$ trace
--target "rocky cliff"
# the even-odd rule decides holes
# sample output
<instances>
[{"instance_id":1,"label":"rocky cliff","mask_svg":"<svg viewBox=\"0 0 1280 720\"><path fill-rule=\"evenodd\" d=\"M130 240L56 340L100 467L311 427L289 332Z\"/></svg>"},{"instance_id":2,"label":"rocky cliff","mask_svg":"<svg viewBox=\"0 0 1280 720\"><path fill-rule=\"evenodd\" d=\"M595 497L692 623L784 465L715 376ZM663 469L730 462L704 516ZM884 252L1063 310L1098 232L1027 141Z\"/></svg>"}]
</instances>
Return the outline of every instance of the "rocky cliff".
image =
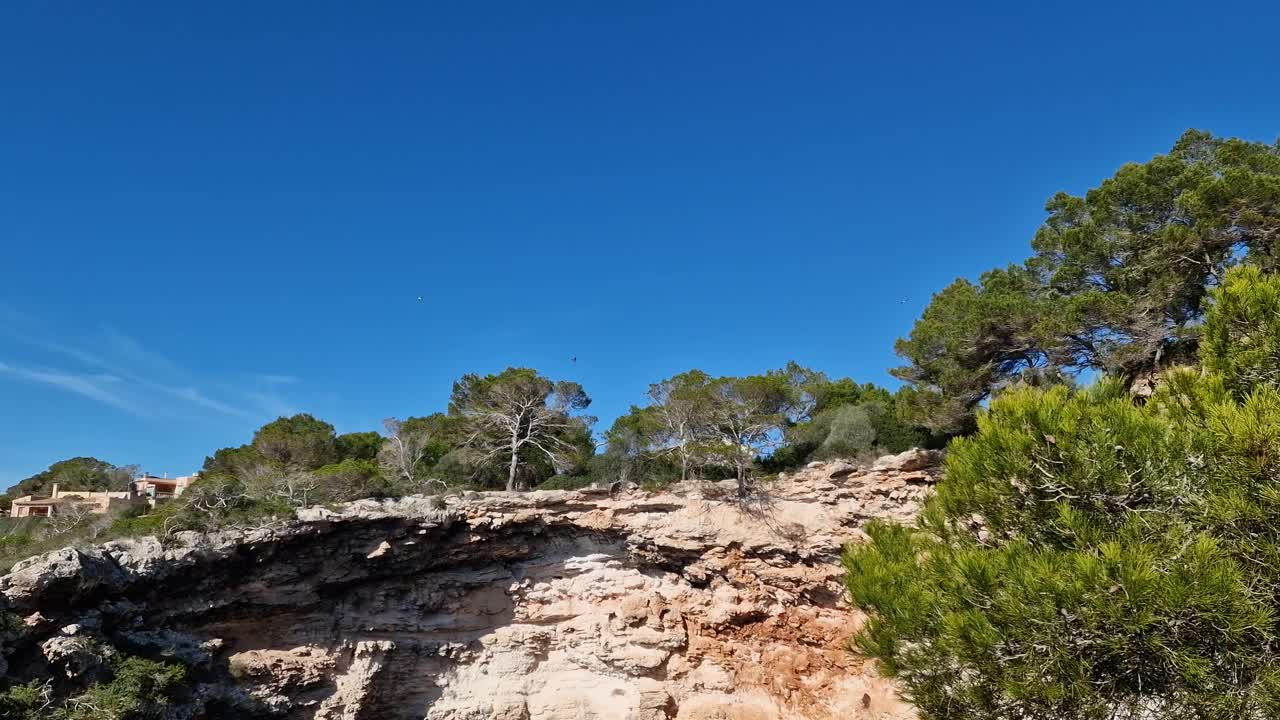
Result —
<instances>
[{"instance_id":1,"label":"rocky cliff","mask_svg":"<svg viewBox=\"0 0 1280 720\"><path fill-rule=\"evenodd\" d=\"M657 494L631 489L494 493L351 504L338 511L308 510L295 522L254 530L122 541L87 550L67 549L23 562L0 582L10 612L24 618L25 632L5 646L10 679L53 678L57 686L73 686L106 650L180 661L191 668L194 689L168 711L173 718L234 718L265 714L311 719L551 720L562 718L799 720L913 717L888 684L845 647L860 618L843 604L838 553L869 517L910 518L935 479L936 457L913 451L861 469L845 463L816 464L770 484L757 496L742 501L722 484L685 485Z\"/></svg>"}]
</instances>

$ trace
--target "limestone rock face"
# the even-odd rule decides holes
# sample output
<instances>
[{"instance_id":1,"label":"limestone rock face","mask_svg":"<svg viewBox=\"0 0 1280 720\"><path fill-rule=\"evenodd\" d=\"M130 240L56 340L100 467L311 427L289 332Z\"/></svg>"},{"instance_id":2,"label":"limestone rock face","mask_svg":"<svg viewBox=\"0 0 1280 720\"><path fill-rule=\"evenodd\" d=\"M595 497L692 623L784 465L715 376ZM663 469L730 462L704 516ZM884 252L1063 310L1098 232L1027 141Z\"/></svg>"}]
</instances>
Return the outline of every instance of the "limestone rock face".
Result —
<instances>
[{"instance_id":1,"label":"limestone rock face","mask_svg":"<svg viewBox=\"0 0 1280 720\"><path fill-rule=\"evenodd\" d=\"M277 717L322 720L571 720L811 720L916 717L868 662L848 653L845 644L861 618L843 603L838 553L869 518L910 519L937 478L937 455L914 450L864 468L841 462L816 463L767 485L757 496L740 499L731 484L687 484L659 493L608 490L469 493L445 501L417 497L301 512L297 521L274 527L209 535L183 534L170 543L145 538L83 551L64 550L25 562L0 581L10 609L30 618L28 638L50 671L70 672L75 650L86 641L188 665L199 684L187 704L171 709L172 717Z\"/></svg>"}]
</instances>

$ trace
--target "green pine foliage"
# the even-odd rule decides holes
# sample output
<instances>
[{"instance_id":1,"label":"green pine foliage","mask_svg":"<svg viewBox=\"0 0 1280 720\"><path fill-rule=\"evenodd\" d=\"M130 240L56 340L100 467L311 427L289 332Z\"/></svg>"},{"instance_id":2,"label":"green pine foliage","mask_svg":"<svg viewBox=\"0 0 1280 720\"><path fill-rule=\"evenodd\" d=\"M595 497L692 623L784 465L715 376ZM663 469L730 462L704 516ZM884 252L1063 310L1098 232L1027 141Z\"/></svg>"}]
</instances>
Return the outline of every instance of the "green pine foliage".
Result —
<instances>
[{"instance_id":1,"label":"green pine foliage","mask_svg":"<svg viewBox=\"0 0 1280 720\"><path fill-rule=\"evenodd\" d=\"M110 490L121 490L126 489L137 467L131 466L117 466L94 457L76 457L53 463L45 470L21 481L8 489L5 493L6 501L30 494L48 494L53 484L60 484L64 488L73 488L97 491Z\"/></svg>"},{"instance_id":2,"label":"green pine foliage","mask_svg":"<svg viewBox=\"0 0 1280 720\"><path fill-rule=\"evenodd\" d=\"M1246 393L1256 386L1280 383L1280 279L1263 273L1258 267L1244 266L1230 270L1226 284L1215 294L1215 301L1209 309L1200 349L1202 363L1206 369L1219 375L1233 392Z\"/></svg>"},{"instance_id":3,"label":"green pine foliage","mask_svg":"<svg viewBox=\"0 0 1280 720\"><path fill-rule=\"evenodd\" d=\"M82 692L65 699L56 698L49 683L38 680L14 686L0 694L0 717L15 720L140 720L162 716L162 711L182 688L186 677L186 669L178 664L153 661L133 656L116 655L109 661L110 679L91 685Z\"/></svg>"},{"instance_id":4,"label":"green pine foliage","mask_svg":"<svg viewBox=\"0 0 1280 720\"><path fill-rule=\"evenodd\" d=\"M974 435L952 441L940 487L914 528L872 522L869 543L848 548L844 558L850 599L870 616L854 643L897 678L925 718L967 720L1030 718L1065 720L1172 718L1234 719L1280 717L1280 617L1280 400L1272 318L1280 313L1280 280L1244 267L1230 272L1213 295L1205 329L1206 369L1172 370L1149 402L1135 403L1122 383L1106 379L1087 389L1022 387L1000 394L978 418Z\"/></svg>"},{"instance_id":5,"label":"green pine foliage","mask_svg":"<svg viewBox=\"0 0 1280 720\"><path fill-rule=\"evenodd\" d=\"M1194 359L1206 297L1226 270L1245 261L1269 272L1280 266L1280 146L1221 138L1190 130L1166 153L1143 163L1128 163L1081 197L1059 192L1046 203L1047 218L1031 242L1034 254L1023 263L985 273L976 284L961 278L937 294L907 337L897 342L896 351L907 363L892 372L910 385L902 406L914 419L951 432L968 432L974 411L994 393L1016 382L1063 382L1084 369L1131 377Z\"/></svg>"},{"instance_id":6,"label":"green pine foliage","mask_svg":"<svg viewBox=\"0 0 1280 720\"><path fill-rule=\"evenodd\" d=\"M0 716L9 720L46 720L51 714L44 714L50 703L51 688L45 683L38 681L13 686L0 694Z\"/></svg>"},{"instance_id":7,"label":"green pine foliage","mask_svg":"<svg viewBox=\"0 0 1280 720\"><path fill-rule=\"evenodd\" d=\"M261 427L254 435L252 446L260 455L270 461L291 469L311 470L331 463L338 459L338 443L333 425L304 413L277 419Z\"/></svg>"},{"instance_id":8,"label":"green pine foliage","mask_svg":"<svg viewBox=\"0 0 1280 720\"><path fill-rule=\"evenodd\" d=\"M112 677L110 681L92 686L86 692L67 701L64 706L53 714L54 720L131 720L158 716L170 699L172 693L179 689L186 675L186 669L179 665L148 660L137 657L127 656L112 664Z\"/></svg>"},{"instance_id":9,"label":"green pine foliage","mask_svg":"<svg viewBox=\"0 0 1280 720\"><path fill-rule=\"evenodd\" d=\"M797 463L812 460L825 460L837 458L858 458L870 452L877 439L871 416L862 405L842 405L816 414L813 419L787 429L787 439L791 446L799 451L795 459Z\"/></svg>"}]
</instances>

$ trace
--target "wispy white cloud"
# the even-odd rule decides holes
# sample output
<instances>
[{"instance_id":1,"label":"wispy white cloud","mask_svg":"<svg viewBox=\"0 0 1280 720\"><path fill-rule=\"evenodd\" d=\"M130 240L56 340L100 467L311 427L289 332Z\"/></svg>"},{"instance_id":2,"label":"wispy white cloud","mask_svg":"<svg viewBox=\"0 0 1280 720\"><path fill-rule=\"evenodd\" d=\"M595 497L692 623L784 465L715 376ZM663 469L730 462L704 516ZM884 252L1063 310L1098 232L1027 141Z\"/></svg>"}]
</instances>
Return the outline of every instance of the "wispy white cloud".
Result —
<instances>
[{"instance_id":1,"label":"wispy white cloud","mask_svg":"<svg viewBox=\"0 0 1280 720\"><path fill-rule=\"evenodd\" d=\"M155 387L165 393L198 406L228 415L239 416L252 416L250 412L244 409L232 406L224 402L209 397L196 388L192 387L179 388L157 385Z\"/></svg>"},{"instance_id":2,"label":"wispy white cloud","mask_svg":"<svg viewBox=\"0 0 1280 720\"><path fill-rule=\"evenodd\" d=\"M98 355L67 346L45 336L40 330L41 324L32 317L9 305L0 303L0 331L23 344L65 356L87 365L95 367L103 367L106 363Z\"/></svg>"},{"instance_id":3,"label":"wispy white cloud","mask_svg":"<svg viewBox=\"0 0 1280 720\"><path fill-rule=\"evenodd\" d=\"M182 414L180 409L243 419L255 419L281 414L292 407L277 391L278 386L296 384L301 380L291 375L258 373L246 376L253 379L238 386L199 377L164 354L114 328L104 326L93 339L92 349L70 345L51 339L34 319L9 306L0 304L0 333L26 346L59 356L82 367L78 369L37 369L31 366L0 363L0 373L24 381L56 387L135 414L162 415Z\"/></svg>"},{"instance_id":4,"label":"wispy white cloud","mask_svg":"<svg viewBox=\"0 0 1280 720\"><path fill-rule=\"evenodd\" d=\"M4 362L0 362L0 373L26 381L50 386L95 400L99 402L140 416L144 414L143 409L133 402L102 386L117 382L118 378L96 374L73 374L64 372L40 370L12 365Z\"/></svg>"},{"instance_id":5,"label":"wispy white cloud","mask_svg":"<svg viewBox=\"0 0 1280 720\"><path fill-rule=\"evenodd\" d=\"M151 377L184 377L190 374L165 355L149 348L142 343L126 335L113 327L106 326L101 329L102 336L101 345L117 363L130 368L134 373Z\"/></svg>"},{"instance_id":6,"label":"wispy white cloud","mask_svg":"<svg viewBox=\"0 0 1280 720\"><path fill-rule=\"evenodd\" d=\"M244 393L245 398L252 402L268 416L275 417L292 415L298 412L297 408L286 399L273 392L248 391Z\"/></svg>"}]
</instances>

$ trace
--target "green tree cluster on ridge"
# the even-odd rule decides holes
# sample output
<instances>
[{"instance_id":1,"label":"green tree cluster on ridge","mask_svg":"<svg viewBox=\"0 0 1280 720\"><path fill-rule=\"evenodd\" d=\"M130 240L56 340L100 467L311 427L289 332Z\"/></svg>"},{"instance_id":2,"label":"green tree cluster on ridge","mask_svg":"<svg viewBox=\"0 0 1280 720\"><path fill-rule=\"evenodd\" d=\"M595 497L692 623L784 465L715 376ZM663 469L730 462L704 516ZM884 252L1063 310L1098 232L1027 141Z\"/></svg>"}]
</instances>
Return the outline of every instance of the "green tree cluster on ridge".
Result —
<instances>
[{"instance_id":1,"label":"green tree cluster on ridge","mask_svg":"<svg viewBox=\"0 0 1280 720\"><path fill-rule=\"evenodd\" d=\"M793 467L814 458L863 457L876 452L893 452L933 439L920 428L904 422L896 415L894 396L884 388L826 376L790 362L785 368L742 377L715 377L695 369L650 386L650 404L621 416L603 436L603 453L591 433L595 419L585 413L591 399L577 382L550 379L529 368L510 368L492 375L467 374L455 382L447 412L384 421L384 432L337 433L333 425L306 413L277 418L257 429L247 444L219 449L206 458L198 478L177 501L154 509L131 508L116 518L96 517L70 537L27 523L9 523L0 535L0 564L9 563L52 544L259 522L263 516L287 516L310 505L438 492L453 487L520 489L570 487L619 481L658 484L689 477L736 478L745 493L753 475ZM59 462L12 488L9 494L41 491L60 480L66 489L126 489L136 466L116 467L91 457Z\"/></svg>"},{"instance_id":2,"label":"green tree cluster on ridge","mask_svg":"<svg viewBox=\"0 0 1280 720\"><path fill-rule=\"evenodd\" d=\"M794 467L813 459L847 458L860 459L875 453L895 452L935 440L929 433L898 418L893 396L888 390L843 378L835 380L792 362L784 367L756 375L716 377L695 368L650 386L648 406L635 407L619 418L605 436L609 443L600 463L634 477L643 475L687 479L696 474L712 477L733 477L738 481L740 492L747 493L749 477L758 464L766 472Z\"/></svg>"},{"instance_id":3,"label":"green tree cluster on ridge","mask_svg":"<svg viewBox=\"0 0 1280 720\"><path fill-rule=\"evenodd\" d=\"M866 529L872 541L845 551L849 597L870 615L855 644L897 678L925 718L956 719L1280 718L1280 490L1280 354L1280 277L1246 266L1227 271L1222 285L1212 290L1202 349L1205 369L1173 369L1149 401L1138 404L1122 381L1108 378L1085 390L1025 387L1000 394L978 417L974 435L951 441L943 480L915 528L874 522Z\"/></svg>"}]
</instances>

